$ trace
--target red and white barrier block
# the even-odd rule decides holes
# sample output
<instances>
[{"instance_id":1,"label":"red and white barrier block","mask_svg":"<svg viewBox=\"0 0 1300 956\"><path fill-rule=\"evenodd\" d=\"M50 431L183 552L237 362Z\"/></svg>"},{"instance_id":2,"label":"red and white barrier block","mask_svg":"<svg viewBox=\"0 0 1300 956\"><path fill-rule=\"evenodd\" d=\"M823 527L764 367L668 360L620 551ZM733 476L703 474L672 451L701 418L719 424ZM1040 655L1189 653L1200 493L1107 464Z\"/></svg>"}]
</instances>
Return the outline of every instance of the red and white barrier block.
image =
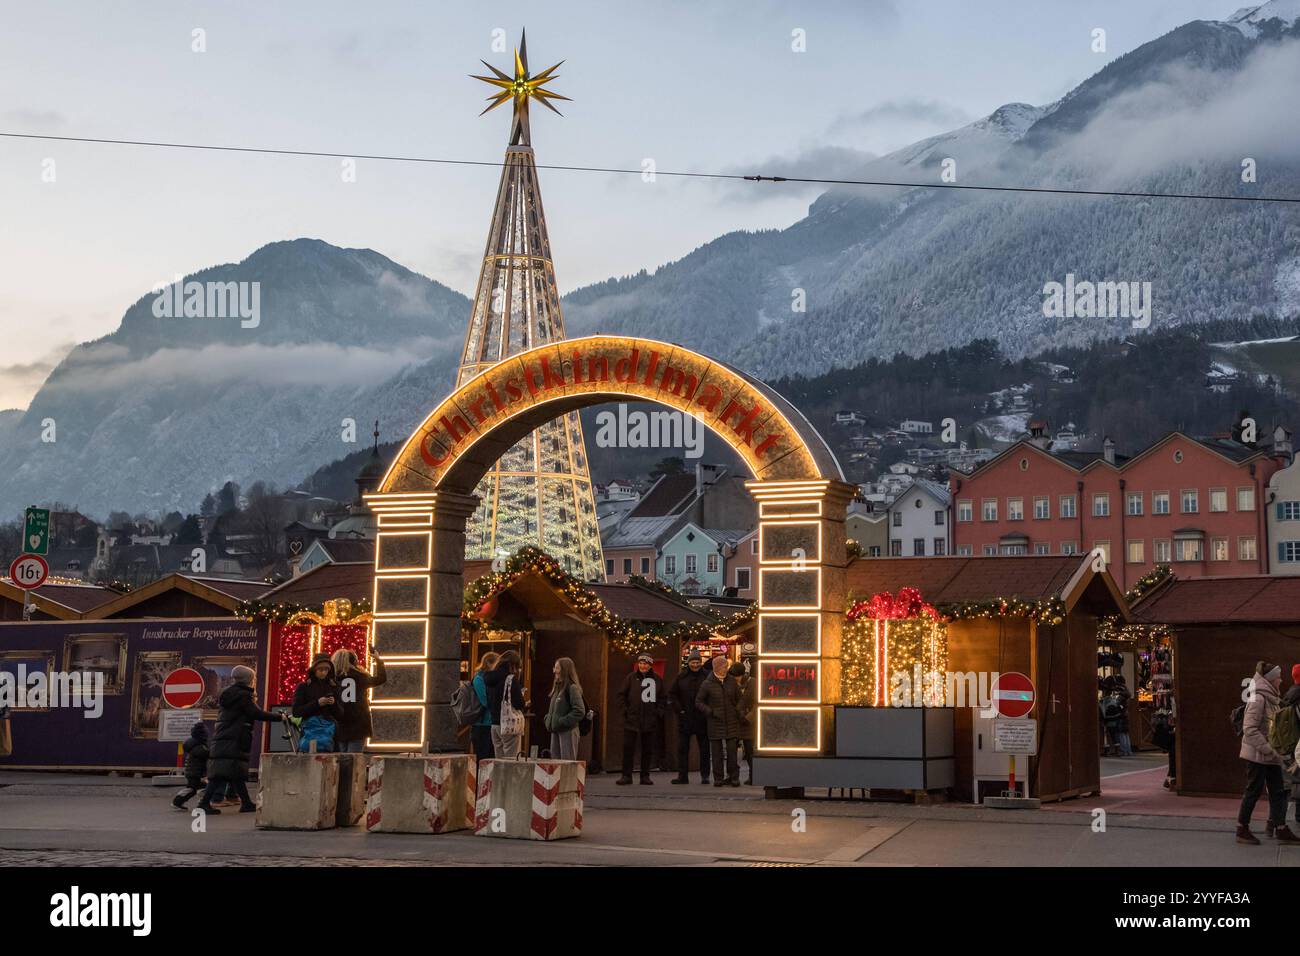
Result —
<instances>
[{"instance_id":1,"label":"red and white barrier block","mask_svg":"<svg viewBox=\"0 0 1300 956\"><path fill-rule=\"evenodd\" d=\"M474 820L476 784L474 756L465 754L371 755L367 769L365 826L368 832L441 833L471 828Z\"/></svg>"},{"instance_id":2,"label":"red and white barrier block","mask_svg":"<svg viewBox=\"0 0 1300 956\"><path fill-rule=\"evenodd\" d=\"M474 826L475 835L550 841L579 836L582 829L585 792L585 761L528 759L524 760L486 760L479 764L479 784Z\"/></svg>"}]
</instances>

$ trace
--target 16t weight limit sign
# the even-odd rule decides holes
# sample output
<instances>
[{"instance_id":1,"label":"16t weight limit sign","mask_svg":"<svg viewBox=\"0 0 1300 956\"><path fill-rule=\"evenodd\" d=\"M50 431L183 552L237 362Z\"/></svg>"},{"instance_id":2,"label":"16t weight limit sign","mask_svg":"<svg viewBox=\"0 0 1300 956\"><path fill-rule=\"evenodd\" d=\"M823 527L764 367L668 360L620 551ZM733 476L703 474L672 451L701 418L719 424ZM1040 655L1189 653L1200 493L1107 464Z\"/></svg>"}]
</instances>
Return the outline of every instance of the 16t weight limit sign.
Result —
<instances>
[{"instance_id":1,"label":"16t weight limit sign","mask_svg":"<svg viewBox=\"0 0 1300 956\"><path fill-rule=\"evenodd\" d=\"M24 554L13 560L9 568L9 577L15 586L24 590L32 590L40 587L48 579L49 568L45 559L38 555L32 554Z\"/></svg>"}]
</instances>

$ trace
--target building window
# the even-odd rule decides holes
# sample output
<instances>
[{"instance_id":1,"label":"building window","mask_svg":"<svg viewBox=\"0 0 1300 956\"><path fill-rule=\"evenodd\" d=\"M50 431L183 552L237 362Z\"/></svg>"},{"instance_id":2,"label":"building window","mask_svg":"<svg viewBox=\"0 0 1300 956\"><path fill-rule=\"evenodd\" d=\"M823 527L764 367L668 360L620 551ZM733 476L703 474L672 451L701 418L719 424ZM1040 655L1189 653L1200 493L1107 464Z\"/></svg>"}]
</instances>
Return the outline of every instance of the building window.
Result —
<instances>
[{"instance_id":1,"label":"building window","mask_svg":"<svg viewBox=\"0 0 1300 956\"><path fill-rule=\"evenodd\" d=\"M1061 542L1061 553L1064 555L1073 555L1077 553L1077 548L1075 542Z\"/></svg>"},{"instance_id":2,"label":"building window","mask_svg":"<svg viewBox=\"0 0 1300 956\"><path fill-rule=\"evenodd\" d=\"M1242 536L1238 538L1238 559L1242 561L1253 561L1257 559L1257 549L1256 538L1253 536Z\"/></svg>"},{"instance_id":3,"label":"building window","mask_svg":"<svg viewBox=\"0 0 1300 956\"><path fill-rule=\"evenodd\" d=\"M1050 555L1050 544L1046 542L1039 542L1034 544L1034 553L1037 555Z\"/></svg>"},{"instance_id":4,"label":"building window","mask_svg":"<svg viewBox=\"0 0 1300 956\"><path fill-rule=\"evenodd\" d=\"M902 557L902 541L899 539L892 539L890 542L890 553L892 557Z\"/></svg>"},{"instance_id":5,"label":"building window","mask_svg":"<svg viewBox=\"0 0 1300 956\"><path fill-rule=\"evenodd\" d=\"M1105 564L1109 565L1111 561L1110 550L1110 540L1102 540L1098 541L1094 541L1093 552L1100 550L1102 554Z\"/></svg>"},{"instance_id":6,"label":"building window","mask_svg":"<svg viewBox=\"0 0 1300 956\"><path fill-rule=\"evenodd\" d=\"M892 527L902 527L902 515L901 511L894 511L892 514Z\"/></svg>"},{"instance_id":7,"label":"building window","mask_svg":"<svg viewBox=\"0 0 1300 956\"><path fill-rule=\"evenodd\" d=\"M697 573L698 563L696 554L692 553L685 556L685 573L690 574Z\"/></svg>"},{"instance_id":8,"label":"building window","mask_svg":"<svg viewBox=\"0 0 1300 956\"><path fill-rule=\"evenodd\" d=\"M925 538L913 538L913 556L925 556Z\"/></svg>"},{"instance_id":9,"label":"building window","mask_svg":"<svg viewBox=\"0 0 1300 956\"><path fill-rule=\"evenodd\" d=\"M644 576L650 574L650 558L642 556L640 560L640 573Z\"/></svg>"},{"instance_id":10,"label":"building window","mask_svg":"<svg viewBox=\"0 0 1300 956\"><path fill-rule=\"evenodd\" d=\"M1127 559L1128 563L1137 564L1145 564L1145 542L1141 539L1127 541Z\"/></svg>"},{"instance_id":11,"label":"building window","mask_svg":"<svg viewBox=\"0 0 1300 956\"><path fill-rule=\"evenodd\" d=\"M1126 508L1128 516L1139 516L1143 515L1144 496L1140 491L1136 493L1128 493L1126 497Z\"/></svg>"},{"instance_id":12,"label":"building window","mask_svg":"<svg viewBox=\"0 0 1300 956\"><path fill-rule=\"evenodd\" d=\"M669 576L675 575L677 572L677 561L675 555L667 555L664 557L665 567L665 574Z\"/></svg>"},{"instance_id":13,"label":"building window","mask_svg":"<svg viewBox=\"0 0 1300 956\"><path fill-rule=\"evenodd\" d=\"M1278 557L1280 562L1285 563L1292 563L1300 561L1300 541L1280 541L1278 544Z\"/></svg>"},{"instance_id":14,"label":"building window","mask_svg":"<svg viewBox=\"0 0 1300 956\"><path fill-rule=\"evenodd\" d=\"M1045 519L1050 518L1050 499L1046 496L1037 496L1033 499L1034 519Z\"/></svg>"},{"instance_id":15,"label":"building window","mask_svg":"<svg viewBox=\"0 0 1300 956\"><path fill-rule=\"evenodd\" d=\"M1237 489L1237 511L1254 511L1256 507L1255 504L1255 490L1253 486L1242 486Z\"/></svg>"},{"instance_id":16,"label":"building window","mask_svg":"<svg viewBox=\"0 0 1300 956\"><path fill-rule=\"evenodd\" d=\"M1008 520L1016 521L1020 521L1024 519L1023 498L1008 498Z\"/></svg>"},{"instance_id":17,"label":"building window","mask_svg":"<svg viewBox=\"0 0 1300 956\"><path fill-rule=\"evenodd\" d=\"M1191 514L1198 513L1199 509L1199 495L1197 489L1183 489L1180 494L1180 509L1182 514Z\"/></svg>"},{"instance_id":18,"label":"building window","mask_svg":"<svg viewBox=\"0 0 1300 956\"><path fill-rule=\"evenodd\" d=\"M982 520L988 522L993 521L997 521L998 515L998 504L996 499L984 499L982 502Z\"/></svg>"},{"instance_id":19,"label":"building window","mask_svg":"<svg viewBox=\"0 0 1300 956\"><path fill-rule=\"evenodd\" d=\"M874 558L881 557L881 547L877 545L873 545L868 547L868 556Z\"/></svg>"},{"instance_id":20,"label":"building window","mask_svg":"<svg viewBox=\"0 0 1300 956\"><path fill-rule=\"evenodd\" d=\"M1109 517L1110 513L1110 502L1108 493L1093 494L1093 502L1092 513L1094 517Z\"/></svg>"},{"instance_id":21,"label":"building window","mask_svg":"<svg viewBox=\"0 0 1300 956\"><path fill-rule=\"evenodd\" d=\"M1064 519L1071 519L1077 517L1076 504L1076 498L1072 495L1062 495L1059 499L1059 516Z\"/></svg>"},{"instance_id":22,"label":"building window","mask_svg":"<svg viewBox=\"0 0 1300 956\"><path fill-rule=\"evenodd\" d=\"M759 543L757 535L751 540L751 555L759 555Z\"/></svg>"},{"instance_id":23,"label":"building window","mask_svg":"<svg viewBox=\"0 0 1300 956\"><path fill-rule=\"evenodd\" d=\"M946 552L946 542L944 538L933 538L933 556L945 556Z\"/></svg>"},{"instance_id":24,"label":"building window","mask_svg":"<svg viewBox=\"0 0 1300 956\"><path fill-rule=\"evenodd\" d=\"M1169 539L1155 539L1153 542L1153 560L1158 563L1168 563L1171 559L1171 545Z\"/></svg>"},{"instance_id":25,"label":"building window","mask_svg":"<svg viewBox=\"0 0 1300 956\"><path fill-rule=\"evenodd\" d=\"M1201 539L1176 539L1174 543L1174 562L1197 562L1203 560L1203 551Z\"/></svg>"},{"instance_id":26,"label":"building window","mask_svg":"<svg viewBox=\"0 0 1300 956\"><path fill-rule=\"evenodd\" d=\"M959 556L968 557L973 556L972 545L957 545L957 555ZM1296 543L1300 545L1300 542Z\"/></svg>"},{"instance_id":27,"label":"building window","mask_svg":"<svg viewBox=\"0 0 1300 956\"><path fill-rule=\"evenodd\" d=\"M736 569L735 585L739 591L747 591L751 588L750 568L745 567Z\"/></svg>"},{"instance_id":28,"label":"building window","mask_svg":"<svg viewBox=\"0 0 1300 956\"><path fill-rule=\"evenodd\" d=\"M612 559L608 559L605 561L606 573L607 576L612 576L614 573L614 562Z\"/></svg>"},{"instance_id":29,"label":"building window","mask_svg":"<svg viewBox=\"0 0 1300 956\"><path fill-rule=\"evenodd\" d=\"M1001 546L1000 553L1005 556L1020 556L1027 554L1027 546L1024 544L1009 544Z\"/></svg>"},{"instance_id":30,"label":"building window","mask_svg":"<svg viewBox=\"0 0 1300 956\"><path fill-rule=\"evenodd\" d=\"M945 523L945 511L942 509L936 509L934 512L934 524L937 526L943 526Z\"/></svg>"},{"instance_id":31,"label":"building window","mask_svg":"<svg viewBox=\"0 0 1300 956\"><path fill-rule=\"evenodd\" d=\"M1229 560L1228 538L1223 537L1216 537L1211 539L1210 552L1210 559L1213 561L1225 561Z\"/></svg>"},{"instance_id":32,"label":"building window","mask_svg":"<svg viewBox=\"0 0 1300 956\"><path fill-rule=\"evenodd\" d=\"M983 552L984 556L996 556L997 552L997 545L986 545L983 546Z\"/></svg>"},{"instance_id":33,"label":"building window","mask_svg":"<svg viewBox=\"0 0 1300 956\"><path fill-rule=\"evenodd\" d=\"M1209 494L1210 494L1209 507L1211 512L1228 512L1228 507L1227 488L1211 488Z\"/></svg>"},{"instance_id":34,"label":"building window","mask_svg":"<svg viewBox=\"0 0 1300 956\"><path fill-rule=\"evenodd\" d=\"M1170 493L1166 491L1152 492L1152 514L1157 515L1166 515L1170 514Z\"/></svg>"},{"instance_id":35,"label":"building window","mask_svg":"<svg viewBox=\"0 0 1300 956\"><path fill-rule=\"evenodd\" d=\"M970 500L959 500L958 505L957 518L958 522L971 522L973 519L973 502Z\"/></svg>"},{"instance_id":36,"label":"building window","mask_svg":"<svg viewBox=\"0 0 1300 956\"><path fill-rule=\"evenodd\" d=\"M1277 503L1277 520L1281 521L1286 520L1300 520L1300 501L1283 501Z\"/></svg>"},{"instance_id":37,"label":"building window","mask_svg":"<svg viewBox=\"0 0 1300 956\"><path fill-rule=\"evenodd\" d=\"M716 553L712 553L707 556L707 571L710 573L717 573L718 569L718 561L719 557Z\"/></svg>"},{"instance_id":38,"label":"building window","mask_svg":"<svg viewBox=\"0 0 1300 956\"><path fill-rule=\"evenodd\" d=\"M623 558L623 575L631 575L633 572L633 560L630 558Z\"/></svg>"}]
</instances>

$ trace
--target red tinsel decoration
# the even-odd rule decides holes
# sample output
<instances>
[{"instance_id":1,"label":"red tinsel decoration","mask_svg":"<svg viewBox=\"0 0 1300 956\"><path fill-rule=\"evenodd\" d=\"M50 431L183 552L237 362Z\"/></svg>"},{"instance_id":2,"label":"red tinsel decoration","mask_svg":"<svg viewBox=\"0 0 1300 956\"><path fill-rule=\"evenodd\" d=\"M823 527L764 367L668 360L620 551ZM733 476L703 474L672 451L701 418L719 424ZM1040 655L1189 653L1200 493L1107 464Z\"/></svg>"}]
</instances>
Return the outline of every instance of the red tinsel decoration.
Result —
<instances>
[{"instance_id":1,"label":"red tinsel decoration","mask_svg":"<svg viewBox=\"0 0 1300 956\"><path fill-rule=\"evenodd\" d=\"M345 624L324 625L321 629L320 652L331 655L340 648L350 649L356 656L361 669L368 668L367 652L370 632L368 624Z\"/></svg>"},{"instance_id":2,"label":"red tinsel decoration","mask_svg":"<svg viewBox=\"0 0 1300 956\"><path fill-rule=\"evenodd\" d=\"M846 616L850 621L862 617L874 619L897 619L925 617L939 621L940 615L936 608L923 600L919 590L913 587L904 587L899 589L896 596L887 591L878 593L868 600L856 602L848 611Z\"/></svg>"},{"instance_id":3,"label":"red tinsel decoration","mask_svg":"<svg viewBox=\"0 0 1300 956\"><path fill-rule=\"evenodd\" d=\"M305 671L310 661L310 647L312 628L308 623L291 627L280 627L279 632L279 646L275 671L274 704L284 705L292 702L294 691L304 678Z\"/></svg>"}]
</instances>

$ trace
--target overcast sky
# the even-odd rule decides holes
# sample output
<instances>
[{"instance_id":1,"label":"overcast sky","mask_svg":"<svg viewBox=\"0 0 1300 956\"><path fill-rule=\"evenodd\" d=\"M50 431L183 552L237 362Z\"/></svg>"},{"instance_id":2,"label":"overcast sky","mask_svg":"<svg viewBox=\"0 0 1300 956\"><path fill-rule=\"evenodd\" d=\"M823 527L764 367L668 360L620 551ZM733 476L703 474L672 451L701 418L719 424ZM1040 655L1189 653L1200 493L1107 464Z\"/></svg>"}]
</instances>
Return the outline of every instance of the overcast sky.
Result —
<instances>
[{"instance_id":1,"label":"overcast sky","mask_svg":"<svg viewBox=\"0 0 1300 956\"><path fill-rule=\"evenodd\" d=\"M539 163L638 168L649 157L663 170L851 173L857 153L882 153L984 116L1005 102L1049 103L1114 58L1188 20L1225 18L1234 8L1229 0L895 0L594 3L467 4L421 0L225 2L71 0L47 4L0 0L0 131L359 153L498 160L508 134L508 106L478 118L488 87L466 77L485 59L508 72L511 54L492 51L494 30L504 31L512 48L526 26L533 71L566 60L552 88L573 98L562 118L534 107L533 139ZM110 333L129 304L172 274L242 259L267 242L309 235L348 247L368 247L465 293L473 288L498 177L496 169L360 161L355 183L343 183L337 160L0 139L0 408L25 406L49 369L72 344ZM803 216L812 195L765 183L746 189L683 180L542 170L542 187L561 290L659 266L730 230L785 226ZM1093 53L1091 31L1107 30L1107 52ZM806 53L791 50L795 29L806 34ZM206 52L192 51L197 28L205 30ZM55 182L41 180L48 159L54 160Z\"/></svg>"}]
</instances>

